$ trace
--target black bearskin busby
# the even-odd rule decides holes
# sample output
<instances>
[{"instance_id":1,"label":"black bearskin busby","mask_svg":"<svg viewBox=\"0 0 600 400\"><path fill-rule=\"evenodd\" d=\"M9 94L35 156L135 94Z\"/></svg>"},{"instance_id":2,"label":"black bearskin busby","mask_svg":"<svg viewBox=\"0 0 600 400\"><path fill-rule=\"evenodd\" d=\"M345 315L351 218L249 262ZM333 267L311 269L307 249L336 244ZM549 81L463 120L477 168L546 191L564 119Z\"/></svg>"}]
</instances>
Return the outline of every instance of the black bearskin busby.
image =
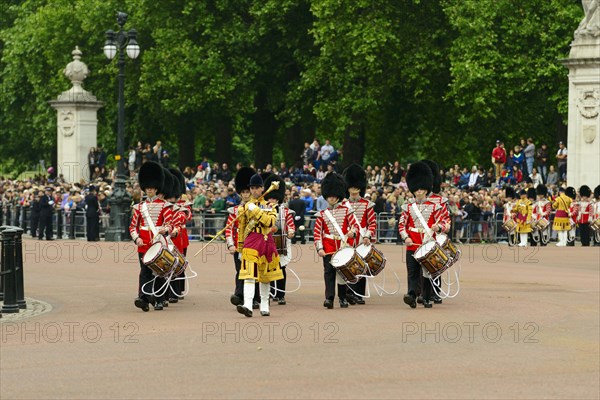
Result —
<instances>
[{"instance_id":1,"label":"black bearskin busby","mask_svg":"<svg viewBox=\"0 0 600 400\"><path fill-rule=\"evenodd\" d=\"M594 196L596 199L600 199L600 185L598 185L594 190Z\"/></svg>"},{"instance_id":2,"label":"black bearskin busby","mask_svg":"<svg viewBox=\"0 0 600 400\"><path fill-rule=\"evenodd\" d=\"M152 161L144 162L140 168L138 178L141 190L145 190L148 188L153 188L158 190L159 192L162 187L164 179L164 171L161 165Z\"/></svg>"},{"instance_id":3,"label":"black bearskin busby","mask_svg":"<svg viewBox=\"0 0 600 400\"><path fill-rule=\"evenodd\" d=\"M248 190L251 177L257 172L253 168L247 167L241 167L238 171L235 177L235 190L239 195L244 190Z\"/></svg>"},{"instance_id":4,"label":"black bearskin busby","mask_svg":"<svg viewBox=\"0 0 600 400\"><path fill-rule=\"evenodd\" d=\"M264 181L261 175L256 173L250 178L250 180L248 186L251 187L264 186Z\"/></svg>"},{"instance_id":5,"label":"black bearskin busby","mask_svg":"<svg viewBox=\"0 0 600 400\"><path fill-rule=\"evenodd\" d=\"M433 175L431 169L427 163L421 162L416 162L418 163L411 164L408 171L406 175L406 182L409 189L413 194L418 190L423 189L427 191L428 193L431 192L433 185Z\"/></svg>"},{"instance_id":6,"label":"black bearskin busby","mask_svg":"<svg viewBox=\"0 0 600 400\"><path fill-rule=\"evenodd\" d=\"M514 199L516 198L516 194L514 188L507 186L505 189L505 196L506 198L510 198Z\"/></svg>"},{"instance_id":7,"label":"black bearskin busby","mask_svg":"<svg viewBox=\"0 0 600 400\"><path fill-rule=\"evenodd\" d=\"M274 175L270 172L264 171L260 173L260 177L261 177L263 181L263 185L267 178L268 178L272 175Z\"/></svg>"},{"instance_id":8,"label":"black bearskin busby","mask_svg":"<svg viewBox=\"0 0 600 400\"><path fill-rule=\"evenodd\" d=\"M574 187L570 187L570 186L566 188L565 193L567 196L574 200L575 198L576 200L576 191Z\"/></svg>"},{"instance_id":9,"label":"black bearskin busby","mask_svg":"<svg viewBox=\"0 0 600 400\"><path fill-rule=\"evenodd\" d=\"M536 189L532 187L527 190L527 195L528 199L535 200L536 200L537 193Z\"/></svg>"},{"instance_id":10,"label":"black bearskin busby","mask_svg":"<svg viewBox=\"0 0 600 400\"><path fill-rule=\"evenodd\" d=\"M435 162L430 160L422 160L421 161L429 166L432 172L433 178L432 192L435 194L439 194L441 191L441 183L442 179L441 177L439 165Z\"/></svg>"},{"instance_id":11,"label":"black bearskin busby","mask_svg":"<svg viewBox=\"0 0 600 400\"><path fill-rule=\"evenodd\" d=\"M539 184L536 189L537 196L538 195L545 197L543 198L547 197L548 191L547 187L545 185L541 184Z\"/></svg>"},{"instance_id":12,"label":"black bearskin busby","mask_svg":"<svg viewBox=\"0 0 600 400\"><path fill-rule=\"evenodd\" d=\"M285 192L286 188L285 183L279 176L273 174L267 178L264 182L265 193L269 188L272 182L279 181L279 188L268 193L264 197L265 200L268 200L272 198L276 199L279 204L283 203L285 196Z\"/></svg>"},{"instance_id":13,"label":"black bearskin busby","mask_svg":"<svg viewBox=\"0 0 600 400\"><path fill-rule=\"evenodd\" d=\"M519 196L527 196L528 193L527 192L525 189L521 189L519 192Z\"/></svg>"},{"instance_id":14,"label":"black bearskin busby","mask_svg":"<svg viewBox=\"0 0 600 400\"><path fill-rule=\"evenodd\" d=\"M590 187L586 185L582 185L579 190L580 196L585 197L590 197L592 193Z\"/></svg>"},{"instance_id":15,"label":"black bearskin busby","mask_svg":"<svg viewBox=\"0 0 600 400\"><path fill-rule=\"evenodd\" d=\"M342 176L333 172L329 172L321 182L321 189L322 195L324 199L328 199L330 197L337 197L340 202L346 195L346 185Z\"/></svg>"},{"instance_id":16,"label":"black bearskin busby","mask_svg":"<svg viewBox=\"0 0 600 400\"><path fill-rule=\"evenodd\" d=\"M179 184L179 189L175 192L176 196L178 194L177 198L181 197L181 195L185 194L187 191L186 181L185 177L181 171L179 169L175 168L168 168L171 173L176 179Z\"/></svg>"},{"instance_id":17,"label":"black bearskin busby","mask_svg":"<svg viewBox=\"0 0 600 400\"><path fill-rule=\"evenodd\" d=\"M175 178L173 176L167 169L163 169L164 173L164 177L163 184L161 188L158 192L158 193L163 195L165 199L168 199L174 196L172 192Z\"/></svg>"},{"instance_id":18,"label":"black bearskin busby","mask_svg":"<svg viewBox=\"0 0 600 400\"><path fill-rule=\"evenodd\" d=\"M360 196L364 197L366 189L367 183L367 179L365 170L360 166L356 164L352 164L343 171L343 175L347 189L352 187L360 190Z\"/></svg>"}]
</instances>

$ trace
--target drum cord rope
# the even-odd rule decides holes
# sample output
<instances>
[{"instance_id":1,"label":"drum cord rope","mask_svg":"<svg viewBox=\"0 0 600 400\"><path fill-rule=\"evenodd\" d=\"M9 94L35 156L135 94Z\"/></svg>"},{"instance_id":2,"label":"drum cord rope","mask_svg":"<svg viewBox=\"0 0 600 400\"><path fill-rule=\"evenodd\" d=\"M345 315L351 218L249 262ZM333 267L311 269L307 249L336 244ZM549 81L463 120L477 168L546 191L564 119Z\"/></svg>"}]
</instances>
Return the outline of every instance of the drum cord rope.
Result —
<instances>
[{"instance_id":1,"label":"drum cord rope","mask_svg":"<svg viewBox=\"0 0 600 400\"><path fill-rule=\"evenodd\" d=\"M285 268L295 276L298 282L298 287L293 290L283 290L276 287L271 287L270 289L272 290L270 294L273 298L278 293L276 292L287 293L293 293L297 291L301 288L301 280L299 277L291 267L287 266Z\"/></svg>"}]
</instances>

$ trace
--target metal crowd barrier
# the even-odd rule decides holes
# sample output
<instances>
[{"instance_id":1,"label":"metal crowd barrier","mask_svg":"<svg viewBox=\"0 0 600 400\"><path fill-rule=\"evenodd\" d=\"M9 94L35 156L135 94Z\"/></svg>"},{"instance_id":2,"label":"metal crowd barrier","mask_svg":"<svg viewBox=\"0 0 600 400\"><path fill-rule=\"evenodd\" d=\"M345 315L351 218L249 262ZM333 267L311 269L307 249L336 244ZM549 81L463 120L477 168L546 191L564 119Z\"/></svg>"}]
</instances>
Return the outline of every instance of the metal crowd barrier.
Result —
<instances>
[{"instance_id":1,"label":"metal crowd barrier","mask_svg":"<svg viewBox=\"0 0 600 400\"><path fill-rule=\"evenodd\" d=\"M449 234L452 240L459 238L465 243L496 242L502 242L508 239L506 232L502 229L503 213L499 212L482 221L462 220L456 217L452 217L452 226ZM52 216L53 236L58 239L86 239L86 231L87 223L84 209L73 209L67 212L63 210L55 209ZM186 224L190 241L207 241L213 239L216 233L224 227L228 216L228 212L210 212L202 211L193 213L193 219ZM20 227L26 235L31 235L31 208L18 205L4 204L0 213L0 225L12 225ZM395 243L399 242L397 226L399 215L385 212L376 215L377 229L377 242L382 243ZM305 214L305 240L314 242L315 211ZM102 214L100 218L100 238L104 238L109 225L109 214ZM551 230L551 240L556 240L556 232ZM550 216L550 223L552 224L554 217L554 211ZM216 241L224 241L223 235L216 239ZM576 232L576 240L579 240L579 228Z\"/></svg>"}]
</instances>

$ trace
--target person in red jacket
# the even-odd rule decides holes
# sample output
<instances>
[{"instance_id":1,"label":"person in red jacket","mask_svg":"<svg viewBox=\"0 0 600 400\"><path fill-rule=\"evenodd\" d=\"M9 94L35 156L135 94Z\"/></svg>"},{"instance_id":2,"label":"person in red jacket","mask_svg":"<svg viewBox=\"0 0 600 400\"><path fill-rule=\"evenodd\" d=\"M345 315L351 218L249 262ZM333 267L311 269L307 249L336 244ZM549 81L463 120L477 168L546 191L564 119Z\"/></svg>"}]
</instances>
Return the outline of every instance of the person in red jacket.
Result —
<instances>
[{"instance_id":1,"label":"person in red jacket","mask_svg":"<svg viewBox=\"0 0 600 400\"><path fill-rule=\"evenodd\" d=\"M494 166L495 170L495 174L496 182L498 182L501 176L502 171L506 162L506 150L504 149L504 145L502 141L496 140L496 146L492 152L492 162Z\"/></svg>"},{"instance_id":2,"label":"person in red jacket","mask_svg":"<svg viewBox=\"0 0 600 400\"><path fill-rule=\"evenodd\" d=\"M591 239L590 228L590 222L592 222L593 206L590 198L592 194L590 186L584 185L579 188L580 201L578 203L578 211L575 222L578 224L580 231L580 239L583 246L590 246Z\"/></svg>"},{"instance_id":3,"label":"person in red jacket","mask_svg":"<svg viewBox=\"0 0 600 400\"><path fill-rule=\"evenodd\" d=\"M427 198L433 187L433 176L430 168L426 163L418 162L411 165L406 175L406 179L408 187L415 197L404 204L402 208L402 213L399 220L399 233L407 247L406 253L408 290L403 299L405 303L412 308L416 308L417 295L422 294L424 308L432 308L431 300L433 291L431 281L422 277L422 267L414 257L414 253L422 244L432 239L427 232L439 233L443 231L446 222L442 220L443 208L439 203ZM425 228L421 219L427 224Z\"/></svg>"},{"instance_id":4,"label":"person in red jacket","mask_svg":"<svg viewBox=\"0 0 600 400\"><path fill-rule=\"evenodd\" d=\"M353 213L355 219L359 226L359 230L355 238L351 238L347 241L350 246L357 247L362 244L368 246L376 240L376 227L377 229L376 216L374 210L374 203L364 198L367 182L365 169L356 164L352 164L344 170L343 175L348 192L348 200L345 204ZM352 290L347 296L349 304L365 304L364 298L366 291L366 278L360 278L357 283L349 285ZM353 291L357 294L355 297Z\"/></svg>"},{"instance_id":5,"label":"person in red jacket","mask_svg":"<svg viewBox=\"0 0 600 400\"><path fill-rule=\"evenodd\" d=\"M130 234L134 242L138 247L138 253L140 265L138 296L134 302L135 306L141 309L145 312L149 311L149 303L154 300L154 310L163 310L162 300L149 298L142 289L149 290L148 282L152 281L153 271L142 262L143 257L153 242L154 236L169 233L169 224L172 218L172 212L168 203L158 196L158 192L163 190L165 175L162 167L157 163L149 161L143 164L139 173L139 180L140 188L146 193L146 199L133 206L133 214L129 228Z\"/></svg>"},{"instance_id":6,"label":"person in red jacket","mask_svg":"<svg viewBox=\"0 0 600 400\"><path fill-rule=\"evenodd\" d=\"M351 211L341 203L347 193L343 177L336 173L331 172L326 175L321 184L321 193L328 203L328 208L317 213L314 230L314 243L319 256L323 258L325 291L325 300L323 306L329 309L333 309L336 283L337 283L339 303L341 308L347 308L349 304L346 297L346 286L337 276L337 272L331 263L332 255L346 245L347 238L353 238L358 230L356 224L351 216Z\"/></svg>"}]
</instances>

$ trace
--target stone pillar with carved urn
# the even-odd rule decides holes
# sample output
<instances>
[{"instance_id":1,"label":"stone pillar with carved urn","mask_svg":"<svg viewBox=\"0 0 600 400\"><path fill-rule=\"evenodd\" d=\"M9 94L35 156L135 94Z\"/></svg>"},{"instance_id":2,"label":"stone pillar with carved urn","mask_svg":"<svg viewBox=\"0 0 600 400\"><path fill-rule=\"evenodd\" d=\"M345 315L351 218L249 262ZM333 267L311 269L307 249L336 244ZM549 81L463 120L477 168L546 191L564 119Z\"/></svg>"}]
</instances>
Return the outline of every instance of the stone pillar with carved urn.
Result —
<instances>
[{"instance_id":1,"label":"stone pillar with carved urn","mask_svg":"<svg viewBox=\"0 0 600 400\"><path fill-rule=\"evenodd\" d=\"M567 177L568 185L578 188L582 185L597 185L600 181L600 33L600 0L582 0L585 15L574 35L569 58L561 60L562 64L569 69L569 83L568 136L567 147L568 151L567 166Z\"/></svg>"},{"instance_id":2,"label":"stone pillar with carved urn","mask_svg":"<svg viewBox=\"0 0 600 400\"><path fill-rule=\"evenodd\" d=\"M72 53L73 61L68 64L62 73L72 81L72 88L60 94L56 100L49 101L50 106L57 110L57 174L62 174L67 182L79 182L82 178L87 181L90 177L88 162L88 154L91 147L97 147L97 111L104 105L89 92L83 89L83 81L89 73L87 66L81 60L82 53L77 46Z\"/></svg>"}]
</instances>

